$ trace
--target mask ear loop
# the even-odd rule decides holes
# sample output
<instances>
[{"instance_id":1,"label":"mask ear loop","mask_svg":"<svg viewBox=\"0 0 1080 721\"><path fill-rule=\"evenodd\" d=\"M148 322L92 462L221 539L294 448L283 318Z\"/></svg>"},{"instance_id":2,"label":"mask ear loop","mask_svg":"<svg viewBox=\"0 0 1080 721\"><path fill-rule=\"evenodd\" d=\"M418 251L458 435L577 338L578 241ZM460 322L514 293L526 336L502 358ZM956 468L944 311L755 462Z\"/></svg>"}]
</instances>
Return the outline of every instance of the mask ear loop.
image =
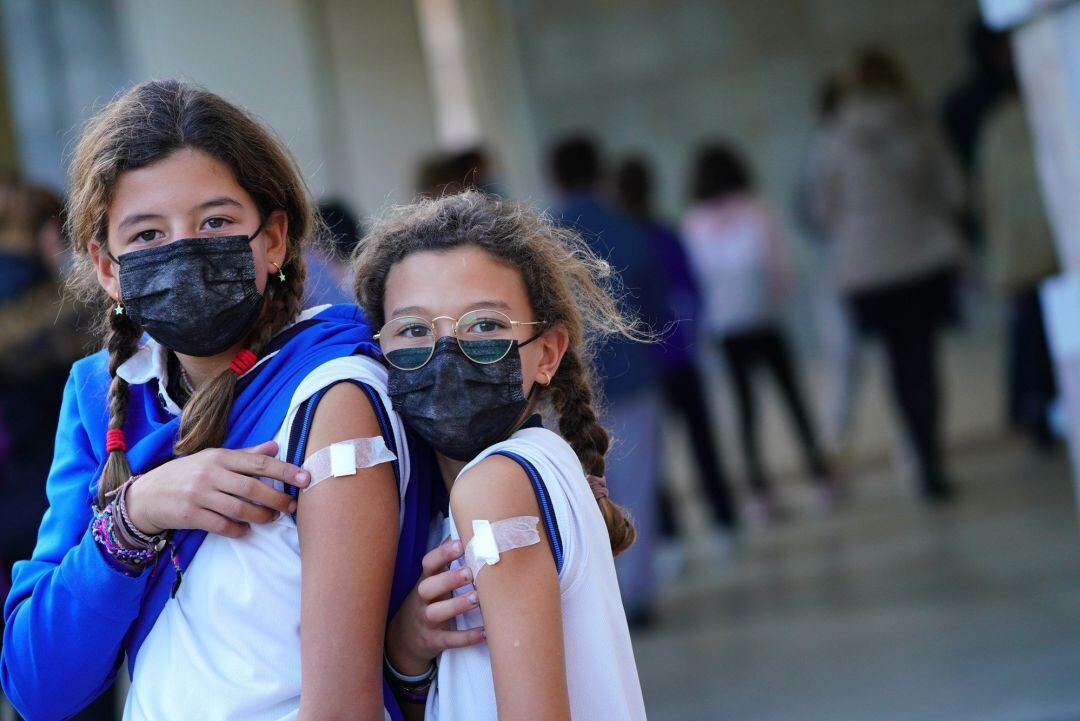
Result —
<instances>
[{"instance_id":1,"label":"mask ear loop","mask_svg":"<svg viewBox=\"0 0 1080 721\"><path fill-rule=\"evenodd\" d=\"M523 342L518 343L518 347L519 349L531 343L539 338L546 332L547 328L543 328L535 333L534 335L527 340Z\"/></svg>"}]
</instances>

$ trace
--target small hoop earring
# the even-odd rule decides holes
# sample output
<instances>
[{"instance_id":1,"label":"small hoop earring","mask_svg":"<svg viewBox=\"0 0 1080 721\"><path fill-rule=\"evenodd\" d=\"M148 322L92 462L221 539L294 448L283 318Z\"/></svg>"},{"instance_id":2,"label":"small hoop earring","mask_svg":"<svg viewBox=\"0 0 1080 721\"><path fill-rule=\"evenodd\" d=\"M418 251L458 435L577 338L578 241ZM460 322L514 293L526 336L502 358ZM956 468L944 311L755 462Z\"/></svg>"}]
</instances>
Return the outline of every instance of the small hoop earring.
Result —
<instances>
[{"instance_id":1,"label":"small hoop earring","mask_svg":"<svg viewBox=\"0 0 1080 721\"><path fill-rule=\"evenodd\" d=\"M286 280L286 276L282 270L280 265L273 261L268 261L275 266L274 267L275 273L277 273L278 279L280 282L284 282Z\"/></svg>"},{"instance_id":2,"label":"small hoop earring","mask_svg":"<svg viewBox=\"0 0 1080 721\"><path fill-rule=\"evenodd\" d=\"M551 376L545 372L543 375L543 380L539 381L541 385L546 387L550 384L551 380Z\"/></svg>"}]
</instances>

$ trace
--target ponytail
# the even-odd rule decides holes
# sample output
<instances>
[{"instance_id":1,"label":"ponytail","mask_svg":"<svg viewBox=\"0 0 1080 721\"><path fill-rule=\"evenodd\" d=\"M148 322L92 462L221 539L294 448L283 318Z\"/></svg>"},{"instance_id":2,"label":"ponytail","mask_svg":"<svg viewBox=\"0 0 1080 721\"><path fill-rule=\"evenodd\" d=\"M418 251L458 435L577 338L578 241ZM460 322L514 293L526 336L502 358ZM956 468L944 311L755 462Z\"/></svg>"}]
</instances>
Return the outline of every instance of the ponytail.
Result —
<instances>
[{"instance_id":1,"label":"ponytail","mask_svg":"<svg viewBox=\"0 0 1080 721\"><path fill-rule=\"evenodd\" d=\"M583 363L577 348L569 347L548 389L552 404L557 413L560 434L571 444L587 475L604 477L606 464L605 456L610 444L609 434L599 421L593 403L594 393L587 366ZM636 530L628 511L606 496L596 499L607 527L613 554L618 555L631 546L636 538Z\"/></svg>"}]
</instances>

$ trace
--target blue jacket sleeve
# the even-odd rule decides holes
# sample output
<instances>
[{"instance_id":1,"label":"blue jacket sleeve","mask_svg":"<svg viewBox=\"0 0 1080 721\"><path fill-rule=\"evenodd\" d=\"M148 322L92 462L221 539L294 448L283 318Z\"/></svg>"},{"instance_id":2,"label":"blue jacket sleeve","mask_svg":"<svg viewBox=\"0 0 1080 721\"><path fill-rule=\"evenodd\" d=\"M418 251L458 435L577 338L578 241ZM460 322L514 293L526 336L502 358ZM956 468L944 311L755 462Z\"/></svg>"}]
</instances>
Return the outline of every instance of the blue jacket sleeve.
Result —
<instances>
[{"instance_id":1,"label":"blue jacket sleeve","mask_svg":"<svg viewBox=\"0 0 1080 721\"><path fill-rule=\"evenodd\" d=\"M14 564L11 590L4 607L5 624L0 669L3 690L15 707L29 721L68 718L95 698L111 683L122 657L122 641L138 615L150 572L130 578L108 562L89 531L92 514L88 501L88 489L101 464L92 447L80 410L74 374L66 383L52 466L47 481L48 509L43 518L32 559Z\"/></svg>"}]
</instances>

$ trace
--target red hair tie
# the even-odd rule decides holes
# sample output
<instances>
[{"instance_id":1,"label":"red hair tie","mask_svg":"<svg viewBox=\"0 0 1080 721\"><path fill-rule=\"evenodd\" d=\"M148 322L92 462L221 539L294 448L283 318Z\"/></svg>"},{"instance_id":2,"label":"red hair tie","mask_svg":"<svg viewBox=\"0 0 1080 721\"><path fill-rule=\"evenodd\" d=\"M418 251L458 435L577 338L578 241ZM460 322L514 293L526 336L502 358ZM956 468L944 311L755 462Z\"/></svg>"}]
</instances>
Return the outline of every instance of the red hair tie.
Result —
<instances>
[{"instance_id":1,"label":"red hair tie","mask_svg":"<svg viewBox=\"0 0 1080 721\"><path fill-rule=\"evenodd\" d=\"M112 429L107 431L106 436L106 450L108 454L118 450L123 451L127 450L125 435L123 429Z\"/></svg>"},{"instance_id":2,"label":"red hair tie","mask_svg":"<svg viewBox=\"0 0 1080 721\"><path fill-rule=\"evenodd\" d=\"M256 355L251 351L247 349L242 349L236 353L229 365L230 369L238 376L241 376L252 368L256 363L258 359Z\"/></svg>"}]
</instances>

